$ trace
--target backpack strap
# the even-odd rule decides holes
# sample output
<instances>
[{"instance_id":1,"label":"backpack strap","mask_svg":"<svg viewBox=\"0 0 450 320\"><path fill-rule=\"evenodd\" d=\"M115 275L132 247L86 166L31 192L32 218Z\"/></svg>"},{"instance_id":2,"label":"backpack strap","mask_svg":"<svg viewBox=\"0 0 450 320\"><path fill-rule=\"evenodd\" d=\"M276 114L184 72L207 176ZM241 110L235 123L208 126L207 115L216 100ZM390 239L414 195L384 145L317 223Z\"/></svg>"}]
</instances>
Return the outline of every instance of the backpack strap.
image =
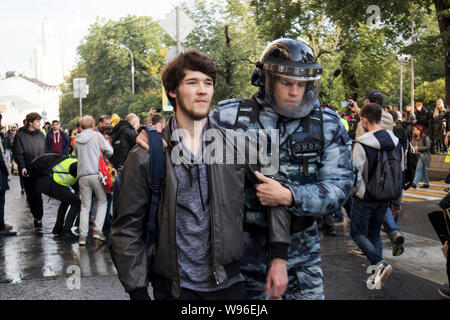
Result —
<instances>
[{"instance_id":1,"label":"backpack strap","mask_svg":"<svg viewBox=\"0 0 450 320\"><path fill-rule=\"evenodd\" d=\"M258 103L253 99L247 99L241 101L238 107L238 111L237 111L235 123L235 127L240 128L247 129L247 127L244 127L241 123L241 117L244 116L249 118L250 119L250 123L259 122L260 107ZM260 122L261 127L263 127L261 123Z\"/></svg>"},{"instance_id":2,"label":"backpack strap","mask_svg":"<svg viewBox=\"0 0 450 320\"><path fill-rule=\"evenodd\" d=\"M149 174L151 185L150 205L148 219L146 226L146 242L147 256L151 256L152 252L151 247L155 242L157 238L157 218L158 206L161 194L160 193L160 189L164 174L164 159L163 142L161 134L157 132L153 126L144 126L148 136L148 142L150 151L149 170Z\"/></svg>"}]
</instances>

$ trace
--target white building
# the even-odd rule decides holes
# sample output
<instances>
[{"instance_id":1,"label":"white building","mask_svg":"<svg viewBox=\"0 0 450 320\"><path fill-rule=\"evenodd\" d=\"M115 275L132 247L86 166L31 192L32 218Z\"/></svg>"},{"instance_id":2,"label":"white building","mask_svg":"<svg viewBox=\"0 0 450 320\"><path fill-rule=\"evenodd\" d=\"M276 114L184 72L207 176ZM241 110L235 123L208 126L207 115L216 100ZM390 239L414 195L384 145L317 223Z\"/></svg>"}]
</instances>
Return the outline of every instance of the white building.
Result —
<instances>
[{"instance_id":1,"label":"white building","mask_svg":"<svg viewBox=\"0 0 450 320\"><path fill-rule=\"evenodd\" d=\"M60 85L64 80L64 65L63 60L59 57L59 52L57 35L52 25L45 16L40 28L37 43L33 50L31 59L32 71L32 77L45 83L51 85Z\"/></svg>"},{"instance_id":2,"label":"white building","mask_svg":"<svg viewBox=\"0 0 450 320\"><path fill-rule=\"evenodd\" d=\"M55 120L59 120L59 97L61 93L59 87L46 84L41 81L21 75L16 75L10 74L6 79L0 80L0 112L3 116L2 121L2 125L10 125L17 122L21 126L23 120L29 112L36 112L43 116L42 122Z\"/></svg>"}]
</instances>

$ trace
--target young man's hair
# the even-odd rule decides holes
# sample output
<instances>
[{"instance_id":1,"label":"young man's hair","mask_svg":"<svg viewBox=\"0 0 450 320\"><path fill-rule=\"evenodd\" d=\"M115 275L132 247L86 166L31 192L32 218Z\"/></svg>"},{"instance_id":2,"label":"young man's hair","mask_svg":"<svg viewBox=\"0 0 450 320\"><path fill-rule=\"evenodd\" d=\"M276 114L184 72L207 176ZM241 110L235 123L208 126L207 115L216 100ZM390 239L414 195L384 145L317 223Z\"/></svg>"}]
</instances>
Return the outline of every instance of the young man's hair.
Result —
<instances>
[{"instance_id":1,"label":"young man's hair","mask_svg":"<svg viewBox=\"0 0 450 320\"><path fill-rule=\"evenodd\" d=\"M214 85L216 80L217 70L215 63L209 57L195 49L191 49L184 53L179 54L170 62L163 69L161 77L164 88L168 99L175 110L176 108L176 100L168 94L172 92L175 92L178 87L185 76L185 70L196 71L203 73L212 78Z\"/></svg>"},{"instance_id":2,"label":"young man's hair","mask_svg":"<svg viewBox=\"0 0 450 320\"><path fill-rule=\"evenodd\" d=\"M59 123L59 121L57 120L53 120L52 123L53 124L57 123L58 125Z\"/></svg>"},{"instance_id":3,"label":"young man's hair","mask_svg":"<svg viewBox=\"0 0 450 320\"><path fill-rule=\"evenodd\" d=\"M393 117L393 120L394 124L397 123L398 119L398 115L396 111L392 110L388 110L387 112Z\"/></svg>"},{"instance_id":4,"label":"young man's hair","mask_svg":"<svg viewBox=\"0 0 450 320\"><path fill-rule=\"evenodd\" d=\"M136 114L132 113L131 113L127 115L126 120L129 124L130 123L133 121L137 118L139 119L139 118Z\"/></svg>"},{"instance_id":5,"label":"young man's hair","mask_svg":"<svg viewBox=\"0 0 450 320\"><path fill-rule=\"evenodd\" d=\"M42 118L38 113L34 112L27 114L25 120L26 124L30 124L36 120L41 120Z\"/></svg>"},{"instance_id":6,"label":"young man's hair","mask_svg":"<svg viewBox=\"0 0 450 320\"><path fill-rule=\"evenodd\" d=\"M98 118L98 122L102 122L102 124L105 120L109 120L112 118L108 115L102 115Z\"/></svg>"},{"instance_id":7,"label":"young man's hair","mask_svg":"<svg viewBox=\"0 0 450 320\"><path fill-rule=\"evenodd\" d=\"M85 129L89 129L94 127L95 125L95 121L93 117L88 115L87 115L83 117L80 122L80 125L83 130Z\"/></svg>"},{"instance_id":8,"label":"young man's hair","mask_svg":"<svg viewBox=\"0 0 450 320\"><path fill-rule=\"evenodd\" d=\"M382 110L381 106L378 104L374 103L370 103L366 105L361 109L360 116L362 118L366 118L370 124L378 124L381 122Z\"/></svg>"},{"instance_id":9,"label":"young man's hair","mask_svg":"<svg viewBox=\"0 0 450 320\"><path fill-rule=\"evenodd\" d=\"M153 116L151 120L151 124L153 125L157 125L156 124L161 122L165 120L164 119L161 115L157 114L153 115Z\"/></svg>"}]
</instances>

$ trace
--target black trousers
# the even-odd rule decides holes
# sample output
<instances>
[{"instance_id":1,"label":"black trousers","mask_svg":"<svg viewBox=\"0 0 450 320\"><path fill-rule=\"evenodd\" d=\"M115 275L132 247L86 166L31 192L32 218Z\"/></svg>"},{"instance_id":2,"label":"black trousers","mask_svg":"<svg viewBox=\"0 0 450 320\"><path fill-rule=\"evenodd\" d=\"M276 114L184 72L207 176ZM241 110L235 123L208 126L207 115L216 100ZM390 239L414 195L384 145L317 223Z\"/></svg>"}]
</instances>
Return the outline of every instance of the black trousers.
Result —
<instances>
[{"instance_id":1,"label":"black trousers","mask_svg":"<svg viewBox=\"0 0 450 320\"><path fill-rule=\"evenodd\" d=\"M37 187L36 183L38 179L32 178L23 177L23 183L27 198L29 204L30 210L34 218L39 221L42 220L43 214L43 205L41 193Z\"/></svg>"},{"instance_id":2,"label":"black trousers","mask_svg":"<svg viewBox=\"0 0 450 320\"><path fill-rule=\"evenodd\" d=\"M225 289L220 290L212 292L200 292L184 288L181 288L180 298L175 298L169 294L160 290L155 287L153 291L155 300L246 300L246 289L245 284L243 281L235 284Z\"/></svg>"},{"instance_id":3,"label":"black trousers","mask_svg":"<svg viewBox=\"0 0 450 320\"><path fill-rule=\"evenodd\" d=\"M52 233L57 234L70 231L71 227L72 227L77 216L79 215L81 207L81 203L80 199L78 195L73 193L70 188L58 184L49 176L45 176L37 179L36 185L39 191L45 194L50 197L62 201L58 209L57 218ZM67 210L70 205L70 209L65 220L64 220Z\"/></svg>"}]
</instances>

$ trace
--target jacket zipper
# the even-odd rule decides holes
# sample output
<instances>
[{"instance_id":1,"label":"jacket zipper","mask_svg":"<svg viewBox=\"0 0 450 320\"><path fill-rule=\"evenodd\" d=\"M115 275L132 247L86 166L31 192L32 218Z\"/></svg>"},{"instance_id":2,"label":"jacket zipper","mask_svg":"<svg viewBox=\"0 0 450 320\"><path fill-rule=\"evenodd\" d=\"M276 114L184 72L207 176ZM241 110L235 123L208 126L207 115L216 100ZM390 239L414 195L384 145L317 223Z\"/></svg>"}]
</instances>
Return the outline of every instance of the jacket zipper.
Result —
<instances>
[{"instance_id":1,"label":"jacket zipper","mask_svg":"<svg viewBox=\"0 0 450 320\"><path fill-rule=\"evenodd\" d=\"M178 286L177 290L178 296L179 297L181 293L181 280L179 268L178 252L177 237L176 223L177 215L177 203L175 203L175 234L175 250L177 265ZM175 198L177 202L178 190L178 183L177 185L175 197Z\"/></svg>"},{"instance_id":2,"label":"jacket zipper","mask_svg":"<svg viewBox=\"0 0 450 320\"><path fill-rule=\"evenodd\" d=\"M212 211L213 211L213 205L209 206L211 230L211 232L210 230L212 242L211 240L211 253L213 273L217 285L221 284L220 283L218 274L216 270L215 260L214 245L215 241L214 240L214 215ZM208 183L212 182L211 181L211 177L210 170L211 170L210 166L207 166ZM213 193L211 191L209 194L209 201L212 205L213 201L212 197Z\"/></svg>"}]
</instances>

